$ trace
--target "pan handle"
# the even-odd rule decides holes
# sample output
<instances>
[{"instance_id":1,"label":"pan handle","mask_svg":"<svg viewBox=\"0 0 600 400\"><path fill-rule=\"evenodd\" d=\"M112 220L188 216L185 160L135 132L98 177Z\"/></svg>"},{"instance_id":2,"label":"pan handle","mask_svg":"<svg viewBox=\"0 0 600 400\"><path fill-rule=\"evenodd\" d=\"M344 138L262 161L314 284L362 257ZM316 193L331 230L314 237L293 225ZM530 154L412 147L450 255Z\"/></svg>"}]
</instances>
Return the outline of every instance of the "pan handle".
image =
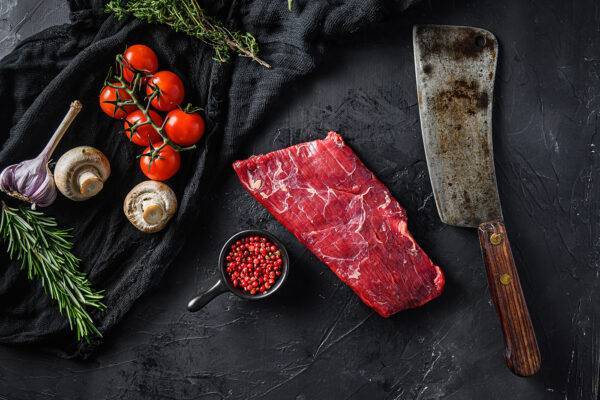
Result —
<instances>
[{"instance_id":1,"label":"pan handle","mask_svg":"<svg viewBox=\"0 0 600 400\"><path fill-rule=\"evenodd\" d=\"M201 309L216 297L221 294L228 290L222 279L219 279L212 287L202 294L198 295L190 300L187 306L188 311L195 312Z\"/></svg>"},{"instance_id":2,"label":"pan handle","mask_svg":"<svg viewBox=\"0 0 600 400\"><path fill-rule=\"evenodd\" d=\"M534 375L541 367L541 358L535 334L523 293L504 224L500 221L490 221L479 225L479 238L484 261L486 268L490 292L500 320L505 341L505 355L506 363L513 373L524 377Z\"/></svg>"}]
</instances>

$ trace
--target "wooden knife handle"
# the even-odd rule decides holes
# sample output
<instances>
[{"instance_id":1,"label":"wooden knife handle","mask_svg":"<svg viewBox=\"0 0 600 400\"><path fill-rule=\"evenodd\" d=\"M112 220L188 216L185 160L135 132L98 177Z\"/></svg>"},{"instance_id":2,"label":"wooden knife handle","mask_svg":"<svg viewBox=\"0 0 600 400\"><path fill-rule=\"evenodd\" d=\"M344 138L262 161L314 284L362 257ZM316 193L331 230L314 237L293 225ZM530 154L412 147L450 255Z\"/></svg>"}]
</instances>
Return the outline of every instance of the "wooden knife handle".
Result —
<instances>
[{"instance_id":1,"label":"wooden knife handle","mask_svg":"<svg viewBox=\"0 0 600 400\"><path fill-rule=\"evenodd\" d=\"M517 375L526 377L535 374L541 366L541 358L535 334L523 293L504 224L499 221L492 221L479 224L479 238L484 261L486 267L490 293L496 307L502 327L505 341L505 357L508 367Z\"/></svg>"}]
</instances>

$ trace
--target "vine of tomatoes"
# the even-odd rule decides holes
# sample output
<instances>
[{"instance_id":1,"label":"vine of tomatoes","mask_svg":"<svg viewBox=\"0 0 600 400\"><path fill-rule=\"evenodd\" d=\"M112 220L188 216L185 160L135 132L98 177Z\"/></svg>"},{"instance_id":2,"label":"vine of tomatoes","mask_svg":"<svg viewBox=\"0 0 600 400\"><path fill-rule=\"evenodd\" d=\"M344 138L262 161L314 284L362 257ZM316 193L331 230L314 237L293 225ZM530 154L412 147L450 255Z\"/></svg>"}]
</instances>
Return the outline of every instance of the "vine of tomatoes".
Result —
<instances>
[{"instance_id":1,"label":"vine of tomatoes","mask_svg":"<svg viewBox=\"0 0 600 400\"><path fill-rule=\"evenodd\" d=\"M102 111L112 118L123 120L124 134L132 143L145 148L139 156L141 171L151 180L165 181L174 176L180 168L180 152L193 149L204 134L205 122L198 109L191 106L181 107L185 97L185 88L181 79L176 73L166 70L159 71L158 57L150 47L140 44L136 44L127 48L124 53L116 55L116 72L110 71L99 96L99 104ZM161 112L167 113L164 117Z\"/></svg>"}]
</instances>

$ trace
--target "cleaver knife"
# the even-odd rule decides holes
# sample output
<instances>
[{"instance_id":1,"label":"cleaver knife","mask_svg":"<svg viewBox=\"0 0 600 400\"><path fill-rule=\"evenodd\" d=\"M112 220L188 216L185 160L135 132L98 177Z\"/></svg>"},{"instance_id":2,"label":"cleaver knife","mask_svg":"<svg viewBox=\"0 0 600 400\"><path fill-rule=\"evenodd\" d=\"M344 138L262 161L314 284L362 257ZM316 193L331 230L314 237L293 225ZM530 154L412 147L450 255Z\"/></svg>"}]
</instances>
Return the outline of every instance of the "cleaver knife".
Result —
<instances>
[{"instance_id":1,"label":"cleaver knife","mask_svg":"<svg viewBox=\"0 0 600 400\"><path fill-rule=\"evenodd\" d=\"M508 367L518 376L531 376L540 369L541 357L503 221L495 174L492 143L492 101L498 51L498 45L494 35L485 30L471 27L436 25L418 25L413 28L413 38L418 102L422 134L429 173L437 208L442 222L455 226L477 228L491 296L500 320L505 341L505 357Z\"/></svg>"}]
</instances>

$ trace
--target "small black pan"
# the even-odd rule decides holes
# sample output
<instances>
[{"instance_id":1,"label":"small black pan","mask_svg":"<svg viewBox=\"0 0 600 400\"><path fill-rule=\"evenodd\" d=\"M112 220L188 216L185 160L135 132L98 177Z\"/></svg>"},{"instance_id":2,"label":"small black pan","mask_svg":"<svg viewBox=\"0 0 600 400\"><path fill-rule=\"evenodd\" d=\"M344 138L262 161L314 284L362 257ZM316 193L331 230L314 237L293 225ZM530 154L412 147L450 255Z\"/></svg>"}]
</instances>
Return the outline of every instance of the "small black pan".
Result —
<instances>
[{"instance_id":1,"label":"small black pan","mask_svg":"<svg viewBox=\"0 0 600 400\"><path fill-rule=\"evenodd\" d=\"M288 275L289 267L289 257L286 249L282 243L275 237L271 234L262 230L245 230L234 235L224 244L219 255L218 266L220 272L218 280L205 292L190 300L187 307L190 312L198 311L219 295L228 291L243 299L252 300L260 300L270 296L280 289ZM248 236L257 236L266 237L278 247L281 253L282 264L281 269L281 274L278 278L273 286L265 293L252 295L244 292L241 289L234 287L228 276L226 271L227 263L225 259L230 250L232 244L238 240Z\"/></svg>"}]
</instances>

